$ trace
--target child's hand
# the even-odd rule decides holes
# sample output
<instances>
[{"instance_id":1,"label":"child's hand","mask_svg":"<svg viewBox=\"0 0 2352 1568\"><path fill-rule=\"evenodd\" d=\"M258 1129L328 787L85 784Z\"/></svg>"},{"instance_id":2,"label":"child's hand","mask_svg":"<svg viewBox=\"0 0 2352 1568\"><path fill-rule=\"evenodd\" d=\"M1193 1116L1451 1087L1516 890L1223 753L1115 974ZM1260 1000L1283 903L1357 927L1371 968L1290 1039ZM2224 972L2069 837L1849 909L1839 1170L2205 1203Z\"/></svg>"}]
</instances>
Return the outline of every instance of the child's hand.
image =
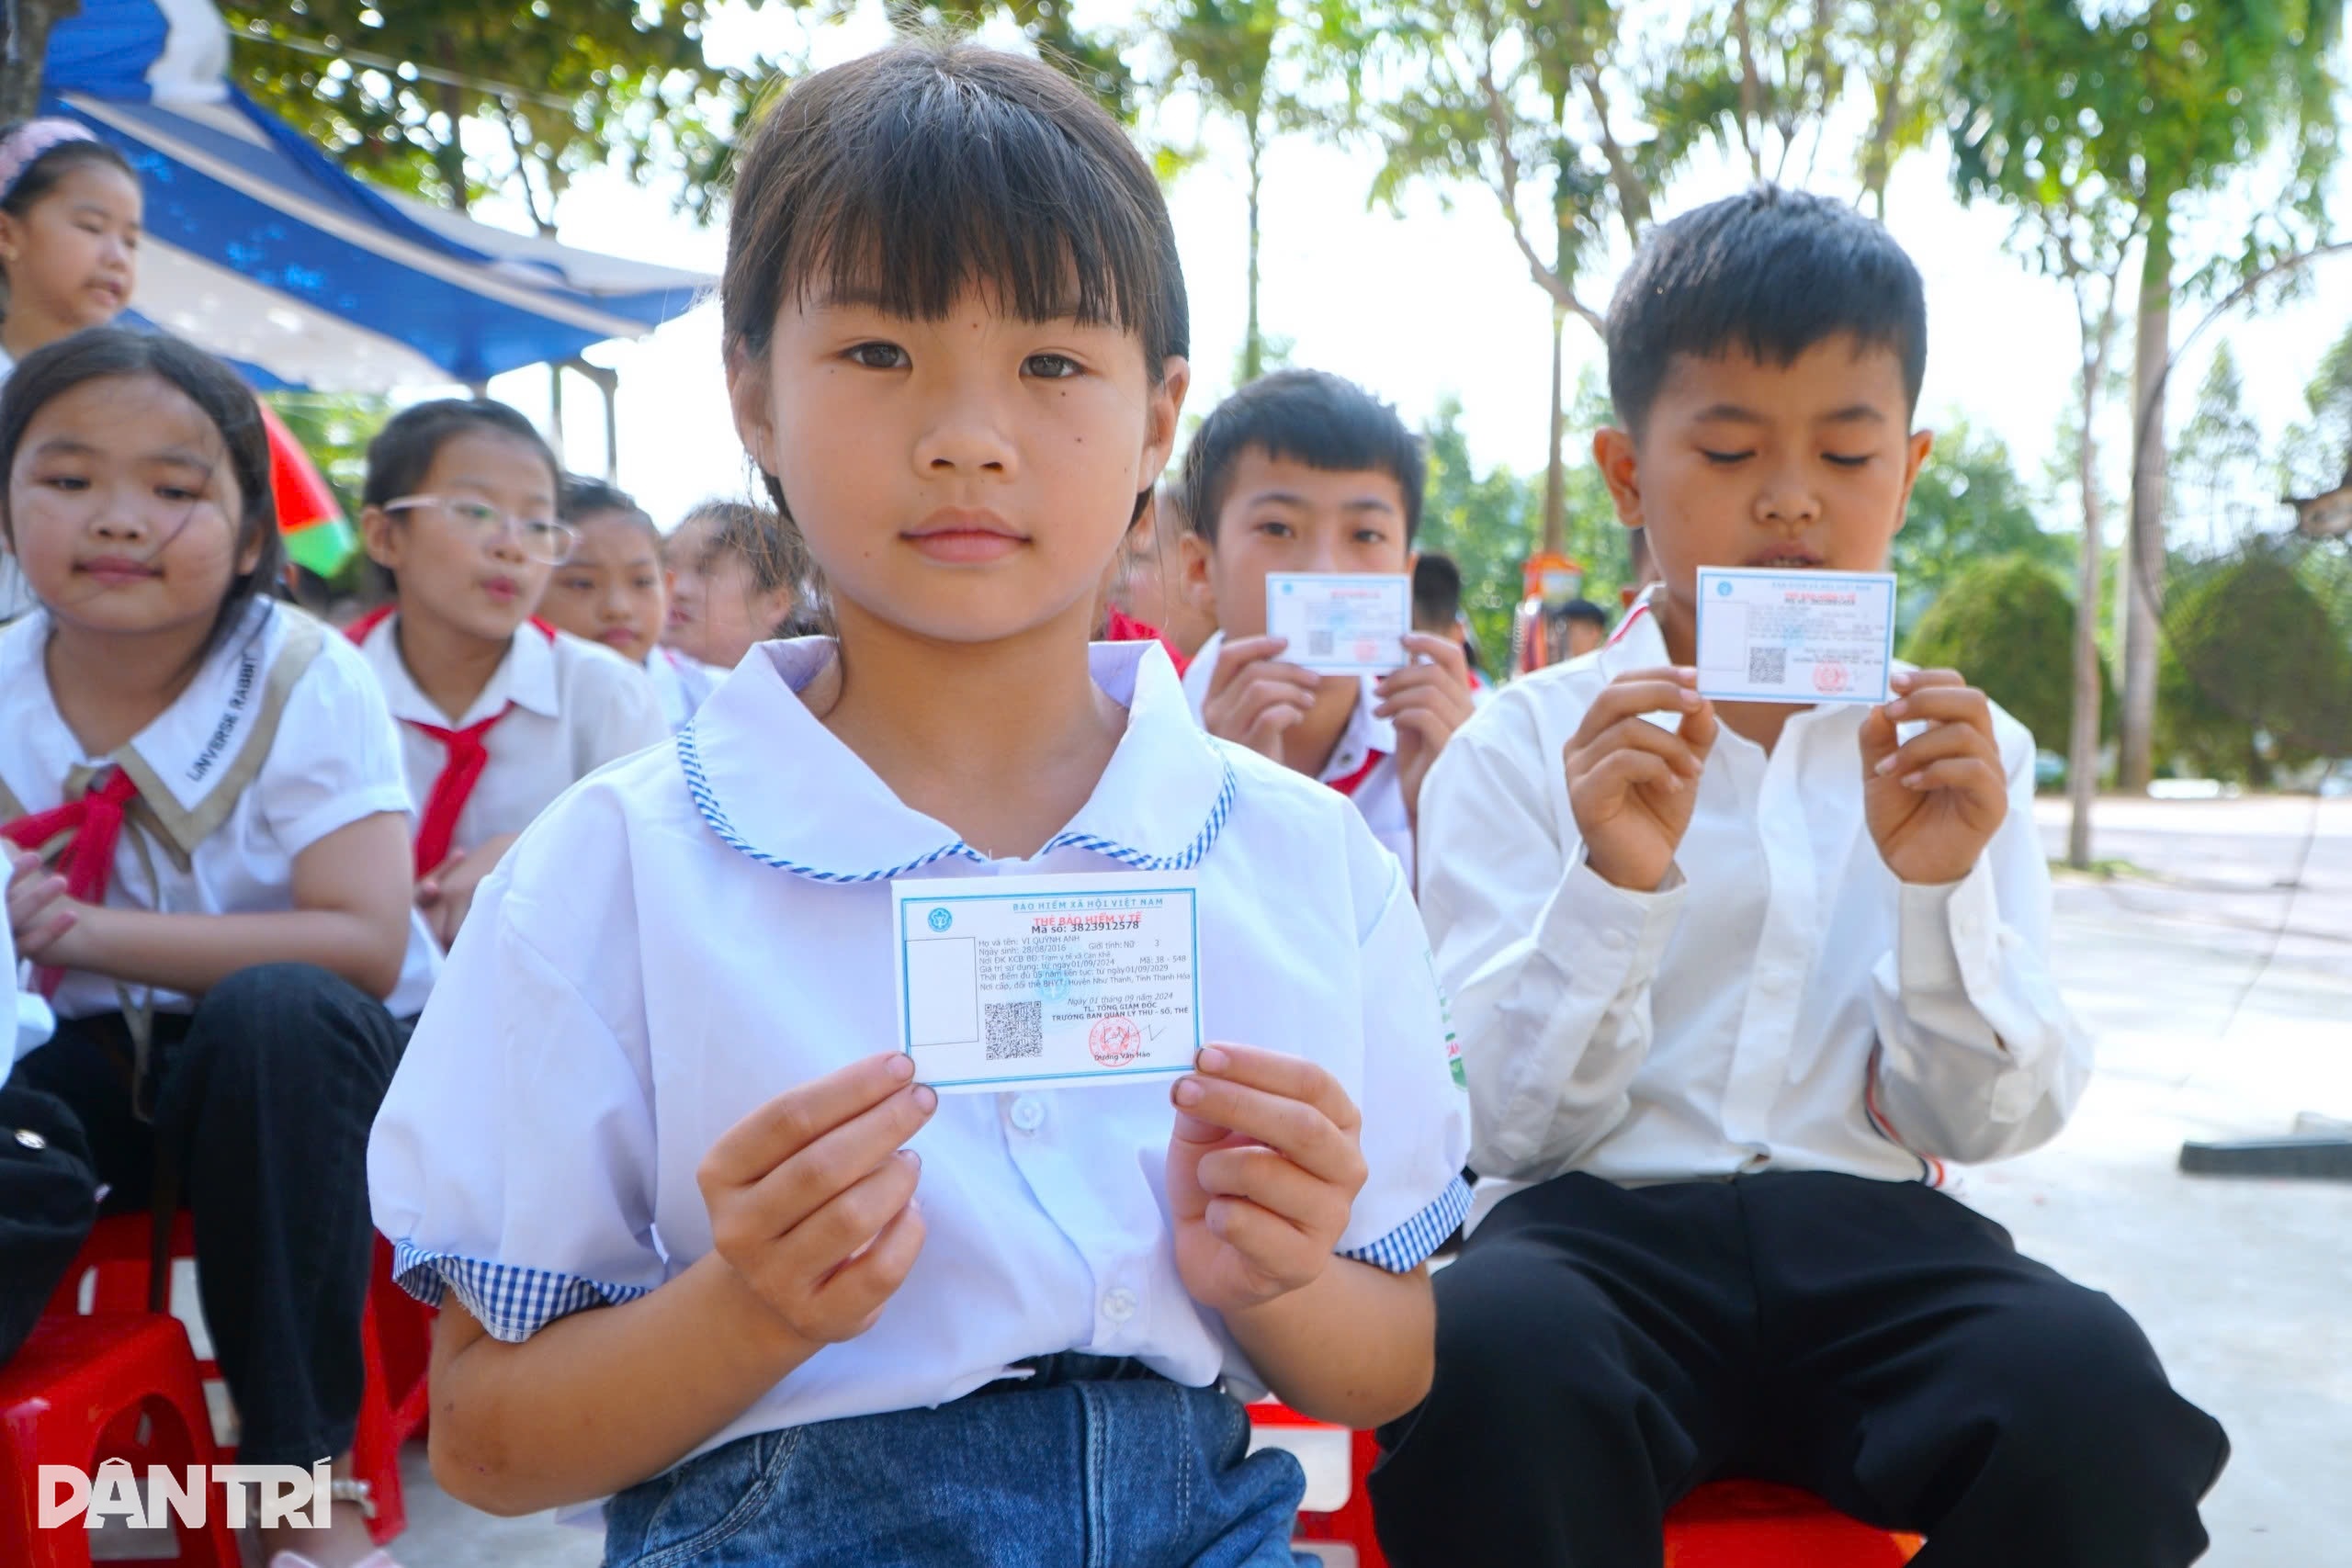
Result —
<instances>
[{"instance_id":1,"label":"child's hand","mask_svg":"<svg viewBox=\"0 0 2352 1568\"><path fill-rule=\"evenodd\" d=\"M1695 692L1696 671L1670 667L1623 673L1602 689L1563 752L1569 799L1589 865L1604 880L1631 891L1652 892L1663 884L1691 817L1701 773L1719 730L1712 705ZM1681 713L1679 729L1669 733L1642 716L1659 711Z\"/></svg>"},{"instance_id":2,"label":"child's hand","mask_svg":"<svg viewBox=\"0 0 2352 1568\"><path fill-rule=\"evenodd\" d=\"M1284 763L1283 736L1313 709L1321 678L1311 671L1277 661L1277 656L1287 649L1286 638L1262 636L1227 642L1220 649L1203 712L1203 725L1211 735L1240 743L1279 763Z\"/></svg>"},{"instance_id":3,"label":"child's hand","mask_svg":"<svg viewBox=\"0 0 2352 1568\"><path fill-rule=\"evenodd\" d=\"M1179 1080L1171 1094L1178 1109L1165 1168L1180 1276L1193 1300L1221 1314L1261 1304L1314 1282L1328 1266L1368 1173L1358 1145L1361 1122L1357 1109L1329 1071L1303 1058L1250 1046L1216 1043L1201 1051L1194 1076Z\"/></svg>"},{"instance_id":4,"label":"child's hand","mask_svg":"<svg viewBox=\"0 0 2352 1568\"><path fill-rule=\"evenodd\" d=\"M493 871L517 835L501 835L470 851L456 851L417 884L416 901L435 938L445 952L452 946L481 882Z\"/></svg>"},{"instance_id":5,"label":"child's hand","mask_svg":"<svg viewBox=\"0 0 2352 1568\"><path fill-rule=\"evenodd\" d=\"M936 1091L910 1082L914 1065L904 1053L892 1052L862 1060L776 1096L728 1130L702 1160L696 1177L711 1222L714 1248L795 1336L813 1346L844 1341L869 1328L911 1269L926 1234L914 1195L921 1161L902 1145L928 1122L937 1104Z\"/></svg>"},{"instance_id":6,"label":"child's hand","mask_svg":"<svg viewBox=\"0 0 2352 1568\"><path fill-rule=\"evenodd\" d=\"M1415 632L1403 638L1408 651L1431 660L1406 665L1381 678L1375 688L1380 700L1374 716L1394 720L1397 733L1396 766L1408 822L1417 822L1419 795L1430 765L1450 738L1476 711L1469 691L1466 660L1461 649L1446 637Z\"/></svg>"},{"instance_id":7,"label":"child's hand","mask_svg":"<svg viewBox=\"0 0 2352 1568\"><path fill-rule=\"evenodd\" d=\"M78 922L83 905L66 897L66 877L49 872L37 853L9 844L6 909L15 949L18 958L51 967L73 967L55 955L55 949Z\"/></svg>"},{"instance_id":8,"label":"child's hand","mask_svg":"<svg viewBox=\"0 0 2352 1568\"><path fill-rule=\"evenodd\" d=\"M1884 863L1904 883L1927 886L1954 883L1965 877L2008 813L2007 785L1993 728L1989 698L1953 670L1924 670L1893 675L1896 700L1871 711L1860 733L1867 822ZM1924 720L1928 728L1898 749L1898 724Z\"/></svg>"}]
</instances>

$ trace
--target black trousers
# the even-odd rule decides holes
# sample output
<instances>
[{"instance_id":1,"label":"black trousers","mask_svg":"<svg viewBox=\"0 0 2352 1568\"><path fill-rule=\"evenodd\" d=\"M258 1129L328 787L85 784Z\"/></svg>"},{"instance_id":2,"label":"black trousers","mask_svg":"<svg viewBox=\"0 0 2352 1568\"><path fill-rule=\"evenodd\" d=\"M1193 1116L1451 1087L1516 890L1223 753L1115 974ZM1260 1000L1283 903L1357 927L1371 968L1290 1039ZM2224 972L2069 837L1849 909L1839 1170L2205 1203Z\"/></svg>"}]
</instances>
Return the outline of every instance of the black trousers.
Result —
<instances>
[{"instance_id":1,"label":"black trousers","mask_svg":"<svg viewBox=\"0 0 2352 1568\"><path fill-rule=\"evenodd\" d=\"M128 1077L129 1036L119 1013L63 1021L55 1039L19 1063L14 1079L62 1100L85 1127L110 1212L143 1212L151 1201L159 1145L178 1150L181 1200L192 1215L202 1306L223 1378L240 1413L240 1462L309 1464L351 1447L364 1380L361 1325L374 1246L364 1166L368 1131L401 1052L401 1033L382 1004L339 977L311 964L271 964L237 972L204 996L191 1015L156 1015L154 1122L134 1116Z\"/></svg>"},{"instance_id":2,"label":"black trousers","mask_svg":"<svg viewBox=\"0 0 2352 1568\"><path fill-rule=\"evenodd\" d=\"M2229 1451L2220 1425L2173 1392L2144 1335L2114 1302L2018 1255L2002 1227L1929 1188L1823 1173L1781 1173L1628 1190L1577 1173L1525 1190L1500 1203L1435 1280L1439 1338L1433 1388L1423 1406L1380 1434L1386 1453L1369 1483L1383 1548L1398 1568L1487 1563L1542 1568L1658 1568L1665 1510L1702 1481L1736 1475L1800 1485L1867 1523L1927 1534L1916 1568L2167 1568L2194 1561L2208 1543L2196 1509Z\"/></svg>"}]
</instances>

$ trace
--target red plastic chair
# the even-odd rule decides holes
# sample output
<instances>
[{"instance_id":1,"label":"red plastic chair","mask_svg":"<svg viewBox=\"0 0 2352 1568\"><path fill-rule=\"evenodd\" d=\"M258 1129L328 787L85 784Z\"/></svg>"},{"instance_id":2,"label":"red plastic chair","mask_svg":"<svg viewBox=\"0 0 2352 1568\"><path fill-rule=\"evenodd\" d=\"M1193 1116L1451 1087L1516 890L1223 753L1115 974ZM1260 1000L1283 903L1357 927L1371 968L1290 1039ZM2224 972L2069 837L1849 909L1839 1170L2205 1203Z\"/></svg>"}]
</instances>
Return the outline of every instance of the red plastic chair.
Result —
<instances>
[{"instance_id":1,"label":"red plastic chair","mask_svg":"<svg viewBox=\"0 0 2352 1568\"><path fill-rule=\"evenodd\" d=\"M102 1462L123 1459L143 1478L152 1465L177 1471L220 1462L189 1341L182 1324L166 1314L45 1316L0 1373L0 1559L15 1568L90 1568L90 1531L85 1520L46 1529L39 1528L40 1466L66 1464L92 1475ZM187 1568L239 1568L240 1555L219 1497L212 1496L200 1529L171 1520L177 1550L170 1561Z\"/></svg>"},{"instance_id":2,"label":"red plastic chair","mask_svg":"<svg viewBox=\"0 0 2352 1568\"><path fill-rule=\"evenodd\" d=\"M405 1529L404 1498L398 1460L401 1442L422 1423L424 1403L422 1360L415 1362L414 1385L390 1383L379 1326L379 1303L387 1290L409 1302L390 1280L390 1247L379 1236L369 1297L362 1320L363 1354L367 1369L353 1449L355 1477L368 1483L374 1513L368 1524L376 1544L387 1544ZM51 1315L80 1313L79 1297L85 1279L91 1280L93 1313L116 1314L144 1311L148 1297L151 1222L144 1214L126 1214L102 1219L50 1301ZM174 1259L195 1257L190 1216L183 1211L175 1220L170 1250ZM205 1359L196 1363L206 1382L219 1380L218 1363ZM222 1447L223 1462L233 1461L233 1449Z\"/></svg>"},{"instance_id":3,"label":"red plastic chair","mask_svg":"<svg viewBox=\"0 0 2352 1568\"><path fill-rule=\"evenodd\" d=\"M1804 1491L1758 1482L1728 1480L1699 1487L1668 1513L1666 1527L1665 1568L1901 1568L1922 1545L1921 1538L1888 1532L1847 1517Z\"/></svg>"},{"instance_id":4,"label":"red plastic chair","mask_svg":"<svg viewBox=\"0 0 2352 1568\"><path fill-rule=\"evenodd\" d=\"M1890 1533L1847 1517L1804 1492L1755 1482L1722 1482L1700 1487L1669 1512L1665 1524L1665 1568L1901 1568L1922 1545L1920 1538ZM1300 1512L1295 1540L1342 1544L1351 1547L1359 1568L1387 1568L1374 1532L1367 1479L1379 1456L1373 1432L1351 1432L1349 1495L1340 1507L1325 1512ZM1337 1429L1269 1400L1247 1407L1253 1427L1268 1430Z\"/></svg>"}]
</instances>

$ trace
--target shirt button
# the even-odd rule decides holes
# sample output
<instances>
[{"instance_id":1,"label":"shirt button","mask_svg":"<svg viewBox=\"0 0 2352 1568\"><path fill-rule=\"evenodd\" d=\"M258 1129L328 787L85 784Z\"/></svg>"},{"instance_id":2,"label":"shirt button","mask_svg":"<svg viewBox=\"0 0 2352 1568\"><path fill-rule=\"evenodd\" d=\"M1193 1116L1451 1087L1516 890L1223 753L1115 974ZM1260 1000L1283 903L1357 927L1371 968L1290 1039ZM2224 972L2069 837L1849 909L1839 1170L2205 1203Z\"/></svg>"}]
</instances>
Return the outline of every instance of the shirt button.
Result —
<instances>
[{"instance_id":1,"label":"shirt button","mask_svg":"<svg viewBox=\"0 0 2352 1568\"><path fill-rule=\"evenodd\" d=\"M1024 1134L1035 1132L1044 1121L1046 1112L1043 1104L1034 1097L1023 1095L1015 1100L1011 1109L1010 1117L1014 1127Z\"/></svg>"},{"instance_id":2,"label":"shirt button","mask_svg":"<svg viewBox=\"0 0 2352 1568\"><path fill-rule=\"evenodd\" d=\"M1621 952L1625 948L1627 940L1622 931L1612 930L1604 932L1602 936L1603 946L1612 952Z\"/></svg>"},{"instance_id":3,"label":"shirt button","mask_svg":"<svg viewBox=\"0 0 2352 1568\"><path fill-rule=\"evenodd\" d=\"M1114 1288L1103 1294L1101 1304L1102 1314L1113 1323L1124 1323L1133 1316L1138 1304L1136 1296L1131 1290L1122 1286Z\"/></svg>"}]
</instances>

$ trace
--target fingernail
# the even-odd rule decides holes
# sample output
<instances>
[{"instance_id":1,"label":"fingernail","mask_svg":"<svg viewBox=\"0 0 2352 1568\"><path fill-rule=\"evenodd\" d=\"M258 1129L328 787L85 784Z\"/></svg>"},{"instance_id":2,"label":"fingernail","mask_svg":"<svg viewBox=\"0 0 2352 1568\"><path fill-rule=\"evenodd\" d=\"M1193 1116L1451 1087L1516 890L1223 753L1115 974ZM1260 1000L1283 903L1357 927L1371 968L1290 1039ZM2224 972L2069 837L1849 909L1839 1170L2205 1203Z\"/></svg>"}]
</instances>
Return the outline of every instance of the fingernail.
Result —
<instances>
[{"instance_id":1,"label":"fingernail","mask_svg":"<svg viewBox=\"0 0 2352 1568\"><path fill-rule=\"evenodd\" d=\"M926 1115L933 1111L938 1104L938 1096L935 1090L927 1085L918 1085L913 1091L914 1100L920 1111Z\"/></svg>"},{"instance_id":2,"label":"fingernail","mask_svg":"<svg viewBox=\"0 0 2352 1568\"><path fill-rule=\"evenodd\" d=\"M1675 667L1674 671L1675 678L1683 683L1695 685L1699 671L1694 667Z\"/></svg>"},{"instance_id":3,"label":"fingernail","mask_svg":"<svg viewBox=\"0 0 2352 1568\"><path fill-rule=\"evenodd\" d=\"M1198 1105L1204 1097L1205 1086L1198 1078L1187 1077L1179 1080L1172 1090L1172 1097L1176 1104L1187 1107Z\"/></svg>"},{"instance_id":4,"label":"fingernail","mask_svg":"<svg viewBox=\"0 0 2352 1568\"><path fill-rule=\"evenodd\" d=\"M1893 771L1896 764L1894 757L1889 756L1882 759L1875 766L1874 773L1879 776L1883 776Z\"/></svg>"},{"instance_id":5,"label":"fingernail","mask_svg":"<svg viewBox=\"0 0 2352 1568\"><path fill-rule=\"evenodd\" d=\"M1923 773L1914 773L1905 776L1902 781L1905 786L1915 789L1921 788L1924 784L1925 780Z\"/></svg>"},{"instance_id":6,"label":"fingernail","mask_svg":"<svg viewBox=\"0 0 2352 1568\"><path fill-rule=\"evenodd\" d=\"M1695 691L1684 691L1679 694L1679 705L1686 711L1695 711L1700 705L1702 700Z\"/></svg>"},{"instance_id":7,"label":"fingernail","mask_svg":"<svg viewBox=\"0 0 2352 1568\"><path fill-rule=\"evenodd\" d=\"M910 1148L898 1151L900 1157L904 1159L919 1169L922 1164L922 1157L918 1152Z\"/></svg>"},{"instance_id":8,"label":"fingernail","mask_svg":"<svg viewBox=\"0 0 2352 1568\"><path fill-rule=\"evenodd\" d=\"M893 1055L888 1066L889 1075L903 1081L913 1077L914 1066L910 1055L903 1051Z\"/></svg>"},{"instance_id":9,"label":"fingernail","mask_svg":"<svg viewBox=\"0 0 2352 1568\"><path fill-rule=\"evenodd\" d=\"M1230 1065L1229 1054L1218 1046L1211 1045L1202 1049L1196 1059L1196 1064L1203 1071L1216 1072L1224 1070Z\"/></svg>"},{"instance_id":10,"label":"fingernail","mask_svg":"<svg viewBox=\"0 0 2352 1568\"><path fill-rule=\"evenodd\" d=\"M1907 704L1904 701L1899 699L1887 705L1883 710L1891 719L1900 719L1907 716Z\"/></svg>"}]
</instances>

